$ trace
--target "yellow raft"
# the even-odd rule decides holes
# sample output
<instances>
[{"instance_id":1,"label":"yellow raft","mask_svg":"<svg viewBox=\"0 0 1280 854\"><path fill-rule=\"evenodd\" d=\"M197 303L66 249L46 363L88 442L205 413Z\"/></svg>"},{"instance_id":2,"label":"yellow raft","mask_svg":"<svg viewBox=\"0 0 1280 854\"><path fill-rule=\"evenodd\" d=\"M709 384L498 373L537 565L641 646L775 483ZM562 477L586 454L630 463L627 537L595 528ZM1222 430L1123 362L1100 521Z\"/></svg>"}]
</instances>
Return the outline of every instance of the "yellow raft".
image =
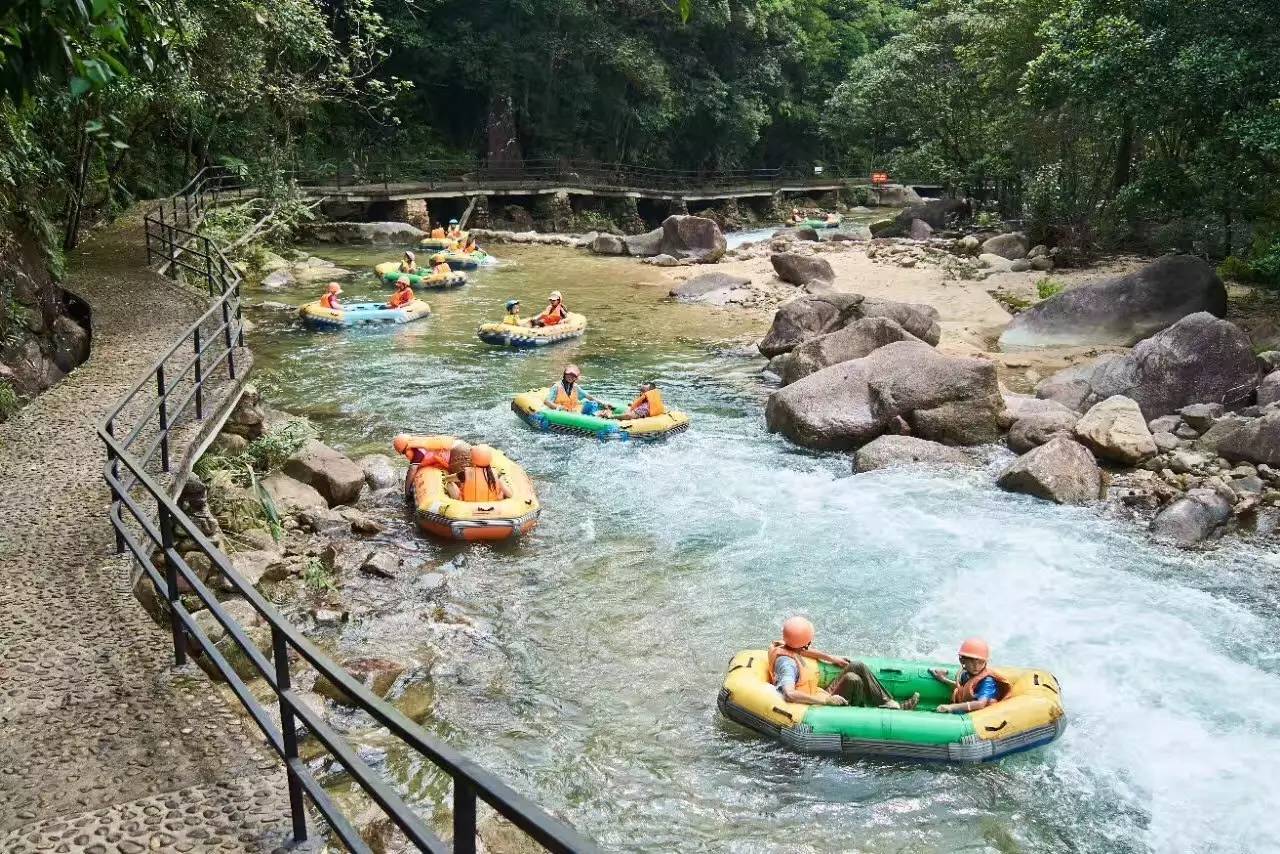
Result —
<instances>
[{"instance_id":1,"label":"yellow raft","mask_svg":"<svg viewBox=\"0 0 1280 854\"><path fill-rule=\"evenodd\" d=\"M416 521L423 531L441 537L467 541L502 540L521 537L534 529L540 514L540 506L531 481L523 469L497 449L493 449L491 467L498 480L506 485L511 493L511 498L490 502L471 502L449 497L444 487L447 471L436 465L421 465L409 487L409 498L415 509ZM408 447L435 448L452 444L454 437L442 436L405 437Z\"/></svg>"},{"instance_id":2,"label":"yellow raft","mask_svg":"<svg viewBox=\"0 0 1280 854\"><path fill-rule=\"evenodd\" d=\"M460 238L451 238L447 237L439 238L427 236L421 239L418 245L424 249L445 250L449 250L456 242L464 246L470 232L463 232Z\"/></svg>"},{"instance_id":3,"label":"yellow raft","mask_svg":"<svg viewBox=\"0 0 1280 854\"><path fill-rule=\"evenodd\" d=\"M687 430L690 420L688 414L670 409L662 415L636 419L607 419L594 414L598 409L588 401L583 412L571 412L547 408L545 401L549 389L543 388L516 395L512 401L512 410L527 423L539 430L591 436L604 440L659 439ZM626 406L613 405L614 411L625 412Z\"/></svg>"},{"instance_id":4,"label":"yellow raft","mask_svg":"<svg viewBox=\"0 0 1280 854\"><path fill-rule=\"evenodd\" d=\"M728 718L778 740L790 748L803 752L968 763L989 761L1050 743L1065 731L1066 721L1058 679L1044 669L1003 667L992 668L1010 687L1000 701L968 714L948 714L932 711L937 705L950 702L950 689L930 676L930 669L944 669L953 680L959 673L957 665L894 659L861 658L895 698L902 701L918 691L922 700L915 711L843 706L818 706L787 703L768 679L768 651L756 648L734 655L718 699L719 710ZM839 673L837 666L821 663L820 685L828 685Z\"/></svg>"},{"instance_id":5,"label":"yellow raft","mask_svg":"<svg viewBox=\"0 0 1280 854\"><path fill-rule=\"evenodd\" d=\"M585 332L587 321L584 315L568 312L566 318L558 324L536 328L525 324L515 325L498 322L483 323L478 330L478 337L487 344L522 348L544 346L580 336Z\"/></svg>"}]
</instances>

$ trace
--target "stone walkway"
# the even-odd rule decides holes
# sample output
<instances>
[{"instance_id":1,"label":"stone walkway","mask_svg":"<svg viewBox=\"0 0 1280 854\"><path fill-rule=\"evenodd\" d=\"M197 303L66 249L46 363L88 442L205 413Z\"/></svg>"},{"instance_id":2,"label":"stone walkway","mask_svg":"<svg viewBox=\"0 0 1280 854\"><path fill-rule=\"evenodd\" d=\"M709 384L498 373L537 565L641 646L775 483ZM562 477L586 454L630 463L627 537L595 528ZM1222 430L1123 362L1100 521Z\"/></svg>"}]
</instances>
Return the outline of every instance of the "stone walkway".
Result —
<instances>
[{"instance_id":1,"label":"stone walkway","mask_svg":"<svg viewBox=\"0 0 1280 854\"><path fill-rule=\"evenodd\" d=\"M170 634L153 623L130 594L128 561L113 557L113 536L106 517L108 495L101 476L103 452L93 425L207 306L205 301L145 269L140 211L93 235L69 260L67 288L87 300L93 311L92 355L87 362L0 427L0 852L272 851L288 837L288 814L282 769L258 733L248 733L240 716L202 675L172 669Z\"/></svg>"}]
</instances>

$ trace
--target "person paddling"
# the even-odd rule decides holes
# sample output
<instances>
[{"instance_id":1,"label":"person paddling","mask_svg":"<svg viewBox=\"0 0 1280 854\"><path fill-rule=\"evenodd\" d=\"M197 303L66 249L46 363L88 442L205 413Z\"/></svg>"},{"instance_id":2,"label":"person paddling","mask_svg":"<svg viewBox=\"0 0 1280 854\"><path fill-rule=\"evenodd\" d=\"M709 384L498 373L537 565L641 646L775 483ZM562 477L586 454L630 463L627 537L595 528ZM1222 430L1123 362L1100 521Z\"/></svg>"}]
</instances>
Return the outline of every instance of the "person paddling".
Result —
<instances>
[{"instance_id":1,"label":"person paddling","mask_svg":"<svg viewBox=\"0 0 1280 854\"><path fill-rule=\"evenodd\" d=\"M340 286L337 282L330 282L327 287L327 291L320 299L320 305L324 308L339 311L344 310L337 296L343 292Z\"/></svg>"},{"instance_id":2,"label":"person paddling","mask_svg":"<svg viewBox=\"0 0 1280 854\"><path fill-rule=\"evenodd\" d=\"M783 622L781 641L774 641L769 650L769 678L787 702L813 705L856 706L911 710L919 703L918 693L899 705L866 664L810 649L816 633L812 623L804 617L794 616ZM841 671L824 689L820 684L821 674L820 661L840 667Z\"/></svg>"},{"instance_id":3,"label":"person paddling","mask_svg":"<svg viewBox=\"0 0 1280 854\"><path fill-rule=\"evenodd\" d=\"M979 710L997 702L1008 690L1008 683L988 668L990 649L986 641L977 637L964 640L959 649L959 658L961 669L958 680L952 680L943 669L934 669L929 672L938 681L947 685L953 689L951 703L938 705L934 711L942 713L962 714Z\"/></svg>"},{"instance_id":4,"label":"person paddling","mask_svg":"<svg viewBox=\"0 0 1280 854\"><path fill-rule=\"evenodd\" d=\"M399 278L396 283L396 291L384 306L389 309L396 309L406 306L414 300L415 296L407 278Z\"/></svg>"}]
</instances>

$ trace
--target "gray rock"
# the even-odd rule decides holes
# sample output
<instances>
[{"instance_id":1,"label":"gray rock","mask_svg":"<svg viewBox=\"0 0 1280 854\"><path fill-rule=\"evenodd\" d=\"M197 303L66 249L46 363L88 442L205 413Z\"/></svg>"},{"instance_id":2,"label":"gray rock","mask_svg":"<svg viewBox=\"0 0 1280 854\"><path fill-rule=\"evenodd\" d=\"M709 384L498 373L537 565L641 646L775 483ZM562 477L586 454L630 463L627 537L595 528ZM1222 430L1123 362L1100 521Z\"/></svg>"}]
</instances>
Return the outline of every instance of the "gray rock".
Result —
<instances>
[{"instance_id":1,"label":"gray rock","mask_svg":"<svg viewBox=\"0 0 1280 854\"><path fill-rule=\"evenodd\" d=\"M626 236L623 239L628 254L634 257L648 257L656 255L662 252L660 248L664 232L660 227L643 234Z\"/></svg>"},{"instance_id":2,"label":"gray rock","mask_svg":"<svg viewBox=\"0 0 1280 854\"><path fill-rule=\"evenodd\" d=\"M310 439L288 459L283 468L284 472L297 480L312 486L326 498L331 506L350 504L357 500L365 484L365 472L347 457L315 439Z\"/></svg>"},{"instance_id":3,"label":"gray rock","mask_svg":"<svg viewBox=\"0 0 1280 854\"><path fill-rule=\"evenodd\" d=\"M840 363L810 375L772 394L766 406L766 422L770 432L781 432L797 445L827 450L851 450L867 443L882 433L890 417L872 410L868 367L863 358Z\"/></svg>"},{"instance_id":4,"label":"gray rock","mask_svg":"<svg viewBox=\"0 0 1280 854\"><path fill-rule=\"evenodd\" d=\"M1254 463L1266 464L1271 467L1280 466L1280 411L1271 411L1259 418L1245 422L1240 426L1227 432L1215 445L1217 454L1231 461L1246 461ZM1214 430L1210 430L1202 439L1207 439ZM1224 419L1215 424L1214 429L1224 423Z\"/></svg>"},{"instance_id":5,"label":"gray rock","mask_svg":"<svg viewBox=\"0 0 1280 854\"><path fill-rule=\"evenodd\" d=\"M1024 259L1027 254L1029 245L1025 235L1016 232L999 235L988 239L982 243L981 253L995 255L1011 261Z\"/></svg>"},{"instance_id":6,"label":"gray rock","mask_svg":"<svg viewBox=\"0 0 1280 854\"><path fill-rule=\"evenodd\" d=\"M1004 408L1000 417L1000 428L1009 430L1019 420L1035 416L1054 415L1069 416L1078 420L1080 413L1056 401L1037 398L1032 396L1012 393L1003 394Z\"/></svg>"},{"instance_id":7,"label":"gray rock","mask_svg":"<svg viewBox=\"0 0 1280 854\"><path fill-rule=\"evenodd\" d=\"M933 227L923 220L916 218L911 221L909 228L908 234L911 239L923 241L932 237L934 231Z\"/></svg>"},{"instance_id":8,"label":"gray rock","mask_svg":"<svg viewBox=\"0 0 1280 854\"><path fill-rule=\"evenodd\" d=\"M1132 466L1156 454L1157 448L1137 403L1121 395L1115 395L1094 405L1081 418L1075 428L1076 438L1100 457L1126 465Z\"/></svg>"},{"instance_id":9,"label":"gray rock","mask_svg":"<svg viewBox=\"0 0 1280 854\"><path fill-rule=\"evenodd\" d=\"M1152 438L1159 452L1164 453L1170 452L1179 447L1179 438L1172 433L1163 431L1153 433Z\"/></svg>"},{"instance_id":10,"label":"gray rock","mask_svg":"<svg viewBox=\"0 0 1280 854\"><path fill-rule=\"evenodd\" d=\"M1158 540L1182 547L1188 547L1202 542L1231 517L1231 504L1211 489L1193 489L1185 496L1171 503L1154 518L1151 524L1151 531Z\"/></svg>"},{"instance_id":11,"label":"gray rock","mask_svg":"<svg viewBox=\"0 0 1280 854\"><path fill-rule=\"evenodd\" d=\"M270 549L238 552L231 556L233 566L241 577L252 586L257 587L261 584L277 582L288 576L288 567L278 550ZM221 588L229 592L234 592L235 588L229 583L224 581Z\"/></svg>"},{"instance_id":12,"label":"gray rock","mask_svg":"<svg viewBox=\"0 0 1280 854\"><path fill-rule=\"evenodd\" d=\"M1060 411L1029 415L1016 421L1009 430L1007 441L1010 448L1018 453L1025 453L1058 437L1072 438L1079 415L1064 408Z\"/></svg>"},{"instance_id":13,"label":"gray rock","mask_svg":"<svg viewBox=\"0 0 1280 854\"><path fill-rule=\"evenodd\" d=\"M377 245L398 244L415 244L427 234L408 223L396 222L334 222L307 226L302 230L315 241L349 244L373 244Z\"/></svg>"},{"instance_id":14,"label":"gray rock","mask_svg":"<svg viewBox=\"0 0 1280 854\"><path fill-rule=\"evenodd\" d=\"M1031 450L1010 464L998 477L997 483L1002 489L1023 493L1062 504L1087 504L1098 500L1102 489L1102 473L1090 451L1082 445L1068 438L1059 437Z\"/></svg>"},{"instance_id":15,"label":"gray rock","mask_svg":"<svg viewBox=\"0 0 1280 854\"><path fill-rule=\"evenodd\" d=\"M913 304L873 298L866 298L861 304L862 317L884 317L894 321L910 334L932 346L936 346L940 339L939 313L934 307L924 304Z\"/></svg>"},{"instance_id":16,"label":"gray rock","mask_svg":"<svg viewBox=\"0 0 1280 854\"><path fill-rule=\"evenodd\" d=\"M53 360L58 369L64 372L69 372L82 363L88 358L90 349L90 335L82 326L66 315L61 315L54 320L52 328Z\"/></svg>"},{"instance_id":17,"label":"gray rock","mask_svg":"<svg viewBox=\"0 0 1280 854\"><path fill-rule=\"evenodd\" d=\"M218 433L209 445L208 452L214 454L226 456L234 456L242 452L247 448L248 440L242 436L230 433Z\"/></svg>"},{"instance_id":18,"label":"gray rock","mask_svg":"<svg viewBox=\"0 0 1280 854\"><path fill-rule=\"evenodd\" d=\"M778 277L785 282L799 286L817 280L828 282L834 281L834 272L829 262L819 257L789 252L774 253L769 259Z\"/></svg>"},{"instance_id":19,"label":"gray rock","mask_svg":"<svg viewBox=\"0 0 1280 854\"><path fill-rule=\"evenodd\" d=\"M1054 267L1054 262L1052 258L1046 255L1043 255L1030 259L1030 268L1037 271L1046 272L1051 271Z\"/></svg>"},{"instance_id":20,"label":"gray rock","mask_svg":"<svg viewBox=\"0 0 1280 854\"><path fill-rule=\"evenodd\" d=\"M725 253L727 246L724 236L720 228L713 220L702 217L686 215L673 215L664 220L658 254L667 254L679 259L688 258L700 263L713 263L720 260Z\"/></svg>"},{"instance_id":21,"label":"gray rock","mask_svg":"<svg viewBox=\"0 0 1280 854\"><path fill-rule=\"evenodd\" d=\"M382 454L370 454L359 458L356 462L363 472L365 481L371 490L379 490L395 486L401 482L402 477L394 466L391 458Z\"/></svg>"},{"instance_id":22,"label":"gray rock","mask_svg":"<svg viewBox=\"0 0 1280 854\"><path fill-rule=\"evenodd\" d=\"M349 533L350 529L348 521L337 511L326 508L313 508L302 510L297 514L297 518L304 530L308 530L323 536L330 536Z\"/></svg>"},{"instance_id":23,"label":"gray rock","mask_svg":"<svg viewBox=\"0 0 1280 854\"><path fill-rule=\"evenodd\" d=\"M1178 412L1185 423L1201 434L1210 429L1218 418L1222 417L1225 411L1224 407L1218 403L1198 403L1184 407Z\"/></svg>"},{"instance_id":24,"label":"gray rock","mask_svg":"<svg viewBox=\"0 0 1280 854\"><path fill-rule=\"evenodd\" d=\"M894 218L878 221L871 224L870 231L873 237L888 237L903 236L909 233L912 222L918 220L925 222L936 231L945 228L950 220L972 216L972 205L965 199L933 199L921 204L913 204L898 213Z\"/></svg>"},{"instance_id":25,"label":"gray rock","mask_svg":"<svg viewBox=\"0 0 1280 854\"><path fill-rule=\"evenodd\" d=\"M1181 422L1174 431L1174 435L1179 438L1185 440L1192 440L1200 437L1200 432L1189 425Z\"/></svg>"},{"instance_id":26,"label":"gray rock","mask_svg":"<svg viewBox=\"0 0 1280 854\"><path fill-rule=\"evenodd\" d=\"M1175 432L1181 423L1181 418L1177 415L1164 415L1148 421L1148 428L1153 434L1162 432L1171 433Z\"/></svg>"},{"instance_id":27,"label":"gray rock","mask_svg":"<svg viewBox=\"0 0 1280 854\"><path fill-rule=\"evenodd\" d=\"M387 659L368 657L361 657L344 660L341 667L357 682L361 684L379 698L385 698L397 680L407 669L404 664ZM314 690L319 694L339 704L352 705L355 701L322 674L315 682Z\"/></svg>"},{"instance_id":28,"label":"gray rock","mask_svg":"<svg viewBox=\"0 0 1280 854\"><path fill-rule=\"evenodd\" d=\"M806 296L789 302L780 307L775 314L770 329L759 345L760 352L767 357L772 357L788 352L807 340L833 331L862 316L860 309L864 300L864 296L857 294L831 294L815 296Z\"/></svg>"},{"instance_id":29,"label":"gray rock","mask_svg":"<svg viewBox=\"0 0 1280 854\"><path fill-rule=\"evenodd\" d=\"M1168 256L1128 275L1073 287L1043 301L1014 317L1000 338L1000 346L1004 349L1057 346L1131 345L1169 327L1185 317L1203 311L1222 317L1226 310L1226 290L1211 266L1202 260L1189 256Z\"/></svg>"},{"instance_id":30,"label":"gray rock","mask_svg":"<svg viewBox=\"0 0 1280 854\"><path fill-rule=\"evenodd\" d=\"M302 510L327 508L328 504L324 496L311 486L301 482L281 472L277 472L260 481L263 489L270 498L277 512L281 517L293 515Z\"/></svg>"},{"instance_id":31,"label":"gray rock","mask_svg":"<svg viewBox=\"0 0 1280 854\"><path fill-rule=\"evenodd\" d=\"M386 528L383 524L358 509L350 507L342 507L338 514L349 524L350 528L354 533L365 536L369 536L383 532Z\"/></svg>"},{"instance_id":32,"label":"gray rock","mask_svg":"<svg viewBox=\"0 0 1280 854\"><path fill-rule=\"evenodd\" d=\"M622 237L610 234L600 234L591 243L590 250L593 254L615 256L619 256L628 254L627 246Z\"/></svg>"},{"instance_id":33,"label":"gray rock","mask_svg":"<svg viewBox=\"0 0 1280 854\"><path fill-rule=\"evenodd\" d=\"M863 472L897 466L919 463L942 467L970 467L974 465L973 459L966 453L956 448L910 436L896 435L882 435L857 450L853 467L855 472Z\"/></svg>"},{"instance_id":34,"label":"gray rock","mask_svg":"<svg viewBox=\"0 0 1280 854\"><path fill-rule=\"evenodd\" d=\"M1012 262L1002 256L992 253L983 252L978 257L978 262L980 267L991 270L995 272L1007 272L1011 271Z\"/></svg>"},{"instance_id":35,"label":"gray rock","mask_svg":"<svg viewBox=\"0 0 1280 854\"><path fill-rule=\"evenodd\" d=\"M1009 266L1010 272L1026 272L1032 269L1032 263L1026 259L1018 259L1011 262Z\"/></svg>"},{"instance_id":36,"label":"gray rock","mask_svg":"<svg viewBox=\"0 0 1280 854\"><path fill-rule=\"evenodd\" d=\"M662 253L657 255L644 259L643 263L661 267L673 267L680 266L682 262L679 258L669 254Z\"/></svg>"},{"instance_id":37,"label":"gray rock","mask_svg":"<svg viewBox=\"0 0 1280 854\"><path fill-rule=\"evenodd\" d=\"M681 301L696 301L714 292L722 290L726 291L748 287L751 279L720 272L710 272L697 275L671 288L669 295Z\"/></svg>"},{"instance_id":38,"label":"gray rock","mask_svg":"<svg viewBox=\"0 0 1280 854\"><path fill-rule=\"evenodd\" d=\"M1274 370L1263 378L1257 389L1257 402L1259 406L1263 406L1280 401L1280 370Z\"/></svg>"},{"instance_id":39,"label":"gray rock","mask_svg":"<svg viewBox=\"0 0 1280 854\"><path fill-rule=\"evenodd\" d=\"M1263 481L1255 475L1245 475L1245 476L1232 479L1228 485L1236 495L1238 499L1244 499L1250 496L1259 495L1262 493L1265 487Z\"/></svg>"},{"instance_id":40,"label":"gray rock","mask_svg":"<svg viewBox=\"0 0 1280 854\"><path fill-rule=\"evenodd\" d=\"M784 385L841 362L864 357L880 347L896 341L917 340L894 321L883 317L859 319L839 330L806 341L785 356L780 377Z\"/></svg>"},{"instance_id":41,"label":"gray rock","mask_svg":"<svg viewBox=\"0 0 1280 854\"><path fill-rule=\"evenodd\" d=\"M388 551L375 551L369 553L361 563L359 567L360 571L367 574L389 579L397 577L401 568L401 562L398 556Z\"/></svg>"},{"instance_id":42,"label":"gray rock","mask_svg":"<svg viewBox=\"0 0 1280 854\"><path fill-rule=\"evenodd\" d=\"M799 226L797 227L780 229L774 232L771 239L778 239L817 242L820 238L816 230L811 227L805 226Z\"/></svg>"}]
</instances>

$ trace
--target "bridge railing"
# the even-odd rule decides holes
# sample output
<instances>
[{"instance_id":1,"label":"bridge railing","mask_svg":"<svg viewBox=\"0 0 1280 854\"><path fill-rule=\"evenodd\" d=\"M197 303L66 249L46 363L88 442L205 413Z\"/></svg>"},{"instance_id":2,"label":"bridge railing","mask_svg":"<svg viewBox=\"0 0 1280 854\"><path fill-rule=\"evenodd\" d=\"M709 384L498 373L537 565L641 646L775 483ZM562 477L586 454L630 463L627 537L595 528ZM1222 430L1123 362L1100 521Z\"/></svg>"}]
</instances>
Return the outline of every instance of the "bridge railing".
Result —
<instances>
[{"instance_id":1,"label":"bridge railing","mask_svg":"<svg viewBox=\"0 0 1280 854\"><path fill-rule=\"evenodd\" d=\"M148 260L171 275L200 280L213 299L207 311L180 336L97 426L108 457L103 473L111 494L109 516L120 552L130 555L153 586L168 613L176 665L183 665L192 651L204 656L226 682L284 764L294 841L306 840L308 802L347 849L362 853L370 850L299 754L299 734L305 729L421 852L475 852L477 808L481 800L551 852L595 852L596 846L443 741L431 735L360 683L299 632L236 570L234 563L178 504L169 477L174 444L189 435L180 431L206 418L206 399L238 375L237 352L244 344L239 298L241 278L218 244L197 230L211 206L240 190L228 173L213 170L199 174L189 185L146 215ZM452 846L425 824L401 793L359 756L355 748L310 707L292 686L299 661L311 666L401 743L446 773L452 781ZM205 608L274 693L275 716L261 703L195 617L192 609ZM260 648L214 593L215 586L242 596L270 630L270 648ZM194 550L209 566L197 571L190 556ZM187 605L191 594L200 605Z\"/></svg>"}]
</instances>

